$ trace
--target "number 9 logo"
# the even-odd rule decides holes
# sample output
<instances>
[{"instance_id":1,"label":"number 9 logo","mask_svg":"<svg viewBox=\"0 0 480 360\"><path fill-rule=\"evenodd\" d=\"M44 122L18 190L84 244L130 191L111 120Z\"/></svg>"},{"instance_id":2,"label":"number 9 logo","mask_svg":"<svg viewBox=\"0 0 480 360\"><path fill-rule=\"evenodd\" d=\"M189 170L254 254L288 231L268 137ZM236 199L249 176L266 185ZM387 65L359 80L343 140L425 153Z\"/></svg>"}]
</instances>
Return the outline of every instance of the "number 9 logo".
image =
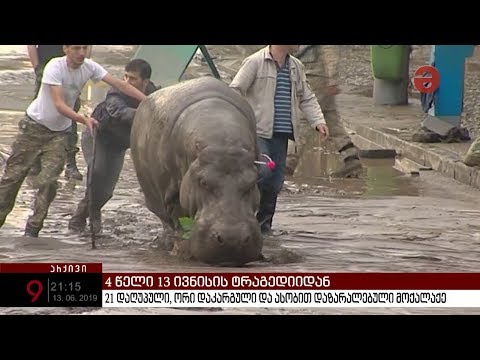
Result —
<instances>
[{"instance_id":1,"label":"number 9 logo","mask_svg":"<svg viewBox=\"0 0 480 360\"><path fill-rule=\"evenodd\" d=\"M32 280L27 283L26 290L28 294L32 297L31 301L32 303L36 302L38 298L43 291L43 284L38 280ZM35 284L35 289L34 287Z\"/></svg>"},{"instance_id":2,"label":"number 9 logo","mask_svg":"<svg viewBox=\"0 0 480 360\"><path fill-rule=\"evenodd\" d=\"M413 80L413 84L416 89L420 92L429 94L435 92L438 88L440 84L440 74L436 68L429 65L425 65L420 67L415 71ZM431 76L427 76L428 73Z\"/></svg>"}]
</instances>

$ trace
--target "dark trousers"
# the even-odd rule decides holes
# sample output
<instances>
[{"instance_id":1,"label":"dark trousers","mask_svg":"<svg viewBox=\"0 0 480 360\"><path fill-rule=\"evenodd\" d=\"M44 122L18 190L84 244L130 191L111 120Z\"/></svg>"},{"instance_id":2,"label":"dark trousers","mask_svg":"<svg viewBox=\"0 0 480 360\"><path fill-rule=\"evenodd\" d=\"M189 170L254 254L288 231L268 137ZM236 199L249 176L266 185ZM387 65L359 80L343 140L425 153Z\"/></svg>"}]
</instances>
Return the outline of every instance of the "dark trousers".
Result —
<instances>
[{"instance_id":1,"label":"dark trousers","mask_svg":"<svg viewBox=\"0 0 480 360\"><path fill-rule=\"evenodd\" d=\"M110 146L103 141L101 137L97 137L95 141L95 160L94 169L92 169L93 155L93 138L89 130L85 129L82 133L81 145L84 157L87 164L87 180L92 174L92 196L93 204L92 208L95 213L91 215L94 218L99 216L100 212L103 207L113 195L114 190L118 181L121 171L123 167L126 150L116 147ZM90 189L88 185L84 197L80 202L76 211L76 215L86 219L89 215L89 193Z\"/></svg>"},{"instance_id":2,"label":"dark trousers","mask_svg":"<svg viewBox=\"0 0 480 360\"><path fill-rule=\"evenodd\" d=\"M267 155L275 162L276 166L272 171L264 165L259 165L259 179L258 184L261 196L260 207L257 215L257 219L260 225L262 233L265 233L271 230L273 218L276 208L277 198L283 186L284 180L284 172L286 161L289 136L288 134L275 133L271 139L258 137L258 142L260 153Z\"/></svg>"}]
</instances>

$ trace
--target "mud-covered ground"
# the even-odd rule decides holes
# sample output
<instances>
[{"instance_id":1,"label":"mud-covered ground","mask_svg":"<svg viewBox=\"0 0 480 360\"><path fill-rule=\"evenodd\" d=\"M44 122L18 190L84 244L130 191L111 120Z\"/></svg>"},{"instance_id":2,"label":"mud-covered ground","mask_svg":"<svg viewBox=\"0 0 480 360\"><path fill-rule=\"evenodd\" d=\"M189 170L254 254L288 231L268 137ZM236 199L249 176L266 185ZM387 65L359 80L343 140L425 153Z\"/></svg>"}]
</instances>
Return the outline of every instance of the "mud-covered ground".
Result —
<instances>
[{"instance_id":1,"label":"mud-covered ground","mask_svg":"<svg viewBox=\"0 0 480 360\"><path fill-rule=\"evenodd\" d=\"M337 157L313 150L304 157L298 178L288 180L279 201L275 224L278 234L265 242L265 255L275 261L253 263L240 270L245 271L400 272L477 272L480 267L480 233L479 208L480 192L431 172L422 172L420 176L413 177L401 172L402 168L393 160L364 161L366 170L360 180L330 180L324 175L338 163ZM0 230L0 262L43 262L47 261L88 262L103 262L104 272L143 271L157 272L172 271L235 271L239 269L213 267L191 262L180 261L155 248L152 241L162 229L155 216L146 209L128 153L126 162L113 198L103 209L104 235L97 240L99 249L91 250L89 234L73 235L68 232L67 222L84 192L86 181L67 181L62 177L57 197L51 207L44 227L38 239L23 238L22 234L26 219L30 213L34 194L28 179L21 188L15 207ZM0 308L0 314L119 314L353 314L394 313L400 314L419 313L480 313L480 309L404 309L400 308L370 309L277 309L257 308L186 310L172 309L77 309ZM16 53L0 46L0 79L6 78L8 82L0 81L0 101L4 110L0 110L0 149L7 153L16 133L16 125L28 103L34 79L20 47ZM134 48L130 46L94 47L94 57L118 76ZM347 48L352 63L358 61L358 78L349 77L352 89L371 87L366 61L368 51L361 46L352 46ZM229 47L211 49L214 56L227 58ZM80 152L78 159L81 171L85 175L85 164ZM283 255L292 253L299 257L292 262ZM198 66L192 66L190 74L201 73ZM87 102L87 110L94 104Z\"/></svg>"}]
</instances>

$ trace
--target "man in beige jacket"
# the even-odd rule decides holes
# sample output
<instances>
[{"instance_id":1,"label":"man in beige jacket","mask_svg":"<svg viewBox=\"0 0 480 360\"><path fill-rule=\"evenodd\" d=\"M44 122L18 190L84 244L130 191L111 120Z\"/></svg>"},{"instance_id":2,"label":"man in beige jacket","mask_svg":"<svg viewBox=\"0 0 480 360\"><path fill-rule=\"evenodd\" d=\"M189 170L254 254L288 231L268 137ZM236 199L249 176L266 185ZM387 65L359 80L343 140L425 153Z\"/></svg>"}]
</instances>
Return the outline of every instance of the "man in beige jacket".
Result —
<instances>
[{"instance_id":1,"label":"man in beige jacket","mask_svg":"<svg viewBox=\"0 0 480 360\"><path fill-rule=\"evenodd\" d=\"M291 54L298 51L299 45L269 45L251 55L244 60L241 67L230 85L234 89L241 93L251 105L256 115L258 143L261 153L270 157L276 164L274 169L270 170L265 166L260 167L260 176L259 187L261 195L260 207L257 216L263 235L271 233L272 222L276 207L277 197L283 186L288 140L295 140L299 135L300 127L299 120L301 112L312 128L323 138L328 137L328 129L319 104L307 81L303 64Z\"/></svg>"},{"instance_id":2,"label":"man in beige jacket","mask_svg":"<svg viewBox=\"0 0 480 360\"><path fill-rule=\"evenodd\" d=\"M340 58L340 47L337 45L302 45L296 55L302 62L305 66L305 70L307 79L319 102L324 116L330 132L330 139L322 146L329 146L332 150L341 154L344 164L342 167L333 172L332 176L337 177L356 177L361 170L362 166L359 158L358 151L344 127L337 109L335 97L340 91L339 86L339 75L338 66ZM303 117L300 121L300 133L295 143L290 142L289 146L287 162L287 173L293 173L305 148L320 147L317 137L311 136L308 130L308 122Z\"/></svg>"}]
</instances>

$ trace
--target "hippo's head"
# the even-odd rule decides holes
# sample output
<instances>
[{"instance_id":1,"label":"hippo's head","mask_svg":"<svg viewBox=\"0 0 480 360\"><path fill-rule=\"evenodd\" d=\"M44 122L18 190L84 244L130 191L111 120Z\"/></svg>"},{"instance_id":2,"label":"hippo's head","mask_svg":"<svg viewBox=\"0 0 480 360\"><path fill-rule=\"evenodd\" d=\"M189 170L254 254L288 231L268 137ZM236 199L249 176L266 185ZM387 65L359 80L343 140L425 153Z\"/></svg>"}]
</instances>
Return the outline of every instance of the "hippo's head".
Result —
<instances>
[{"instance_id":1,"label":"hippo's head","mask_svg":"<svg viewBox=\"0 0 480 360\"><path fill-rule=\"evenodd\" d=\"M195 214L195 223L191 238L191 253L198 260L209 264L230 265L239 266L251 261L258 260L261 254L263 243L255 213L259 206L260 195L257 186L257 169L255 163L255 154L244 149L230 148L207 147L199 153L197 158L190 166L182 181L180 192L180 203L191 215Z\"/></svg>"}]
</instances>

